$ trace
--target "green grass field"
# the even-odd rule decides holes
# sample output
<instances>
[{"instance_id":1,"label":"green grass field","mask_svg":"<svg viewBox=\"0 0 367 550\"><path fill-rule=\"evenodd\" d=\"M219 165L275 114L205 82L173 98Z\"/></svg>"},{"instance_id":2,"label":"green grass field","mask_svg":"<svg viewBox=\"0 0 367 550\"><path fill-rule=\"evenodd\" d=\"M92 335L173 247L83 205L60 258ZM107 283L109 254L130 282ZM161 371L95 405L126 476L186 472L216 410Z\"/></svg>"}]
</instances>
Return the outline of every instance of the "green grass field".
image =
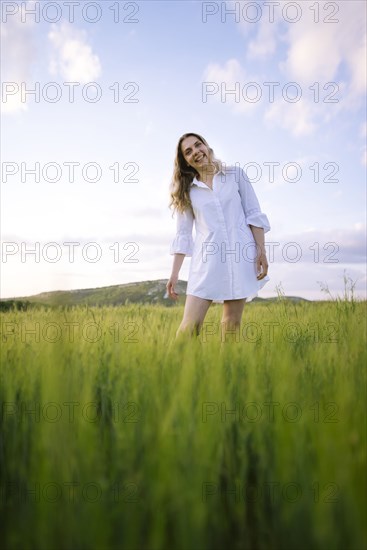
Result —
<instances>
[{"instance_id":1,"label":"green grass field","mask_svg":"<svg viewBox=\"0 0 367 550\"><path fill-rule=\"evenodd\" d=\"M220 335L221 305L210 307L200 337L173 341L184 310L182 304L172 308L134 305L116 308L77 308L60 311L38 309L22 312L12 311L2 314L1 381L1 434L0 445L2 546L11 549L168 549L242 549L361 550L366 547L366 302L342 301L292 304L280 299L275 303L245 305L241 330L223 345Z\"/></svg>"}]
</instances>

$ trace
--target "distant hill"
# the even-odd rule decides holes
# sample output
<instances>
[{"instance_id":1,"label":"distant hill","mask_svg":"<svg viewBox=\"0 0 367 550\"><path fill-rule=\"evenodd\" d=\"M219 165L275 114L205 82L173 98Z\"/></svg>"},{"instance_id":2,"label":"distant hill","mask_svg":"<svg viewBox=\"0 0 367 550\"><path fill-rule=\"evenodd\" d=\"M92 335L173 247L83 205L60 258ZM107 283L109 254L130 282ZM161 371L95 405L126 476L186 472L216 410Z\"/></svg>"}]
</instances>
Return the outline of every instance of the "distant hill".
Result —
<instances>
[{"instance_id":1,"label":"distant hill","mask_svg":"<svg viewBox=\"0 0 367 550\"><path fill-rule=\"evenodd\" d=\"M159 279L104 287L59 291L44 292L36 295L6 299L0 299L0 311L6 311L14 307L19 310L42 306L51 308L56 307L70 307L79 305L98 306L96 307L126 305L130 303L149 304L156 304L169 307L173 307L177 303L168 297L166 290L167 279ZM187 283L186 281L179 280L175 289L180 296L178 303L183 303L185 298ZM277 301L278 297L272 298L261 298L257 297L250 303L257 302L270 302ZM310 301L299 297L289 296L284 298L295 302L306 301Z\"/></svg>"}]
</instances>

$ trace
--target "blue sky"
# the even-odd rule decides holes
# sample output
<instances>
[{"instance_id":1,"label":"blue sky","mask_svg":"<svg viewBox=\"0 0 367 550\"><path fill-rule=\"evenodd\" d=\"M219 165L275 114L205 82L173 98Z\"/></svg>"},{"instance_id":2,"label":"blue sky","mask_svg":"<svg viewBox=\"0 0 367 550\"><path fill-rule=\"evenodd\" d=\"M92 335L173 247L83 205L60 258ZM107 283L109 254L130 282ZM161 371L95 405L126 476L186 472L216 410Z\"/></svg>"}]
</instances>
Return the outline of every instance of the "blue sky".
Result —
<instances>
[{"instance_id":1,"label":"blue sky","mask_svg":"<svg viewBox=\"0 0 367 550\"><path fill-rule=\"evenodd\" d=\"M315 21L314 2L274 3L274 22L269 15L269 3L249 2L119 2L121 21L114 23L111 8L116 2L96 2L101 16L97 23L88 21L96 12L92 5L82 16L87 1L75 8L75 21L71 22L64 2L59 2L59 21L52 23L57 11L47 2L26 2L27 10L40 9L39 22L29 13L21 18L21 3L3 2L1 27L2 57L2 152L1 217L2 252L1 263L1 297L24 296L51 290L87 288L169 277L173 258L168 251L177 226L168 208L168 193L176 144L180 135L190 130L203 135L223 162L244 166L272 227L265 240L275 250L269 264L269 281L258 295L264 297L276 295L276 287L281 284L286 294L313 299L324 299L318 281L326 282L334 295L343 293L343 270L355 281L358 296L366 298L365 250L366 214L365 178L366 162L366 53L365 2L319 2L319 22ZM19 91L11 95L9 86L33 88L39 82L40 101L29 95L22 104ZM136 102L113 101L113 83L119 83L122 99L134 90ZM135 169L135 181L114 182L111 166L119 163L121 180ZM98 102L88 102L82 97L81 88L93 94L97 83L102 96ZM40 166L40 183L27 173L21 181L22 168L33 168L37 161ZM49 162L59 164L60 181L50 182L56 172L51 167L44 178L41 171ZM92 165L84 178L82 168L90 162L100 167L100 179L92 184L95 173ZM74 104L68 100L69 87L64 82L77 82ZM50 82L59 84L60 101L45 100L56 91ZM185 259L179 278L187 280L190 258ZM69 162L80 163L75 169L75 182L69 182ZM274 83L274 102L269 101L269 81ZM74 262L67 242L76 243ZM203 98L205 86L218 92ZM296 88L301 94L299 101L291 102ZM135 24L122 21L134 12ZM277 163L272 181L269 163ZM259 101L251 102L255 92L262 94ZM320 100L315 102L315 88L319 88ZM224 93L237 88L239 96ZM34 248L40 257L24 252ZM319 169L319 181L315 181L315 169ZM237 9L237 18L227 11ZM288 101L280 91L289 92ZM10 13L17 4L17 13Z\"/></svg>"}]
</instances>

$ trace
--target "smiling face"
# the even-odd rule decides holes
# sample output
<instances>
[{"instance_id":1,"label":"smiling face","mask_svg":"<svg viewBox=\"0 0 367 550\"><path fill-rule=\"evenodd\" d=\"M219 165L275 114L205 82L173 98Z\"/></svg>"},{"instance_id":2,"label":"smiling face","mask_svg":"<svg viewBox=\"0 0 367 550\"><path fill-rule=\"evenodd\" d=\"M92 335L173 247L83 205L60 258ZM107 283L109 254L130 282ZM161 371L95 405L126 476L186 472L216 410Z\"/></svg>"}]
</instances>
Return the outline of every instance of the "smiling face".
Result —
<instances>
[{"instance_id":1,"label":"smiling face","mask_svg":"<svg viewBox=\"0 0 367 550\"><path fill-rule=\"evenodd\" d=\"M200 168L208 164L209 160L209 151L205 144L201 140L195 136L189 136L183 140L181 144L181 150L185 161L196 170L200 172Z\"/></svg>"}]
</instances>

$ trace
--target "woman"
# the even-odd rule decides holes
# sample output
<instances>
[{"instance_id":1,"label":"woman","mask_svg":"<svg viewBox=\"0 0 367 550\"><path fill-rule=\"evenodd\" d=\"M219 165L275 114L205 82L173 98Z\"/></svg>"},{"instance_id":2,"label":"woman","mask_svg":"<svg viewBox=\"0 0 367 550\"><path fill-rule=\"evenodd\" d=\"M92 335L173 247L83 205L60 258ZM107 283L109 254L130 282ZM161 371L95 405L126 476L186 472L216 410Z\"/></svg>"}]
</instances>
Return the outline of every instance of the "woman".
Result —
<instances>
[{"instance_id":1,"label":"woman","mask_svg":"<svg viewBox=\"0 0 367 550\"><path fill-rule=\"evenodd\" d=\"M183 319L176 333L176 337L187 329L191 335L195 332L198 336L209 307L213 301L224 304L221 324L222 332L222 343L226 332L235 332L237 337L245 302L251 300L269 279L267 275L268 267L264 242L264 233L270 230L268 218L260 209L259 203L254 191L245 173L240 167L232 166L227 167L216 158L213 151L203 137L195 133L186 133L179 138L176 153L173 178L170 189L171 200L169 206L177 210L177 232L170 248L170 254L174 256L172 271L167 287L168 296L175 301L178 297L175 288L185 255L192 256L186 293L186 299ZM192 236L194 219L196 234L195 243Z\"/></svg>"}]
</instances>

